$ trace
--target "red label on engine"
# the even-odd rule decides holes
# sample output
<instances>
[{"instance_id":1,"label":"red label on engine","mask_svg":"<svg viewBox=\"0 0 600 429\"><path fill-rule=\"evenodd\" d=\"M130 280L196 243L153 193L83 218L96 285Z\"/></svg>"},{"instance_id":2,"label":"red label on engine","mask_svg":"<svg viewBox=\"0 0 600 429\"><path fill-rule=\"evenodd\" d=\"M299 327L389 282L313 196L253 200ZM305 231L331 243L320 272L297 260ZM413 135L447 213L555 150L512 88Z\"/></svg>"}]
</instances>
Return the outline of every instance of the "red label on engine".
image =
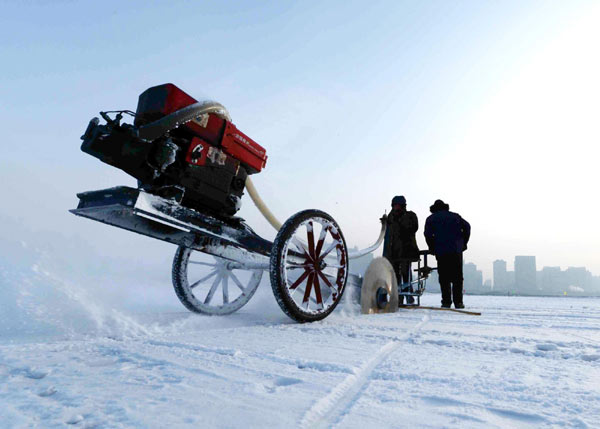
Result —
<instances>
[{"instance_id":1,"label":"red label on engine","mask_svg":"<svg viewBox=\"0 0 600 429\"><path fill-rule=\"evenodd\" d=\"M246 135L240 131L231 122L226 122L225 130L221 145L222 145L224 151L248 166L256 172L260 172L266 163L267 157L265 149Z\"/></svg>"},{"instance_id":2,"label":"red label on engine","mask_svg":"<svg viewBox=\"0 0 600 429\"><path fill-rule=\"evenodd\" d=\"M186 161L192 165L203 166L207 163L206 162L210 145L202 140L198 138L194 137L188 149L186 156Z\"/></svg>"}]
</instances>

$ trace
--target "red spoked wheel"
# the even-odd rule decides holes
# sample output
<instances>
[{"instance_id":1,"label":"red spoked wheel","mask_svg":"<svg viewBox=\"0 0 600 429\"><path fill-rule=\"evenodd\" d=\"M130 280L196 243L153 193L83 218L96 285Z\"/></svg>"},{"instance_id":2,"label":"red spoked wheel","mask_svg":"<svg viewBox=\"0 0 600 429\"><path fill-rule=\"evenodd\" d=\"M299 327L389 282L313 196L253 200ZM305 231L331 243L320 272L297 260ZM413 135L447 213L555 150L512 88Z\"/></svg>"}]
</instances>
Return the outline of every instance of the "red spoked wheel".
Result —
<instances>
[{"instance_id":1,"label":"red spoked wheel","mask_svg":"<svg viewBox=\"0 0 600 429\"><path fill-rule=\"evenodd\" d=\"M309 322L321 320L331 313L342 299L348 275L348 253L344 238L338 225L328 214L318 210L304 210L290 217L281 228L274 242L270 260L270 270L271 284L276 300L284 312L293 319L300 322Z\"/></svg>"}]
</instances>

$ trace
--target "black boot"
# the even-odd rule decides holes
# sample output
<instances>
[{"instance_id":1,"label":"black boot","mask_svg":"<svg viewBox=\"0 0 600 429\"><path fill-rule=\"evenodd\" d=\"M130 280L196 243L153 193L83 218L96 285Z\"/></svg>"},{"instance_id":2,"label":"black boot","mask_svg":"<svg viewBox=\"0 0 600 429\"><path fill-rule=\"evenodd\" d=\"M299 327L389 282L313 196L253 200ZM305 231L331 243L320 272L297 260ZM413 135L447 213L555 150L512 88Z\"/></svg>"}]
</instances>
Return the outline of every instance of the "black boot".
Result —
<instances>
[{"instance_id":1,"label":"black boot","mask_svg":"<svg viewBox=\"0 0 600 429\"><path fill-rule=\"evenodd\" d=\"M412 305L415 303L415 300L413 296L407 296L407 304ZM408 289L408 291L412 293L413 291L413 289L411 285Z\"/></svg>"},{"instance_id":2,"label":"black boot","mask_svg":"<svg viewBox=\"0 0 600 429\"><path fill-rule=\"evenodd\" d=\"M441 293L441 299L442 297L441 304L442 308L450 308L452 303L452 292L450 283L444 280L440 281Z\"/></svg>"}]
</instances>

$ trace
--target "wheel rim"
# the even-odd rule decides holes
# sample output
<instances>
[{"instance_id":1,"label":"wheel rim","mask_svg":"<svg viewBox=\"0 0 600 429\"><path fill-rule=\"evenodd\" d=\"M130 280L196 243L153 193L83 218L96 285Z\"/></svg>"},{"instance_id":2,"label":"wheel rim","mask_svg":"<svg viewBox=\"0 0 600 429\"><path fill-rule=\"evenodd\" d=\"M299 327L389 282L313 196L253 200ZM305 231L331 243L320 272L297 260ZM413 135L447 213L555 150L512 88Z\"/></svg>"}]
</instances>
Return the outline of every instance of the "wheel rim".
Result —
<instances>
[{"instance_id":1,"label":"wheel rim","mask_svg":"<svg viewBox=\"0 0 600 429\"><path fill-rule=\"evenodd\" d=\"M181 287L187 302L197 311L208 314L228 314L237 310L247 303L253 295L260 283L263 270L246 270L238 267L236 263L219 257L209 257L201 253L188 248L183 251L182 266Z\"/></svg>"},{"instance_id":2,"label":"wheel rim","mask_svg":"<svg viewBox=\"0 0 600 429\"><path fill-rule=\"evenodd\" d=\"M303 313L314 315L328 312L330 308L336 304L342 294L347 275L347 251L342 237L337 226L331 221L325 218L316 216L301 222L294 230L286 241L282 253L282 274L285 290L292 303Z\"/></svg>"}]
</instances>

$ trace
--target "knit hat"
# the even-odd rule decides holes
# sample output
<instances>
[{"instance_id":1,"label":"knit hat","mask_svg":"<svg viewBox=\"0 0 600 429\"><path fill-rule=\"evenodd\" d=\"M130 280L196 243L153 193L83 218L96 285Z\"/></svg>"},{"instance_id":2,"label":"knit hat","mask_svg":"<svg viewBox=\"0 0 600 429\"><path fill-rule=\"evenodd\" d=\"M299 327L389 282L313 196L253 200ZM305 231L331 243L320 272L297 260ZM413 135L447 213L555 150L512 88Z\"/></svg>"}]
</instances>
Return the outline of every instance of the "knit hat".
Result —
<instances>
[{"instance_id":1,"label":"knit hat","mask_svg":"<svg viewBox=\"0 0 600 429\"><path fill-rule=\"evenodd\" d=\"M439 211L445 211L449 210L449 205L443 202L442 200L438 199L438 201L437 199L431 207L430 205L430 211L431 213L435 213Z\"/></svg>"},{"instance_id":2,"label":"knit hat","mask_svg":"<svg viewBox=\"0 0 600 429\"><path fill-rule=\"evenodd\" d=\"M406 200L404 196L394 196L391 202L392 207L393 206L397 204L402 205L406 205Z\"/></svg>"}]
</instances>

